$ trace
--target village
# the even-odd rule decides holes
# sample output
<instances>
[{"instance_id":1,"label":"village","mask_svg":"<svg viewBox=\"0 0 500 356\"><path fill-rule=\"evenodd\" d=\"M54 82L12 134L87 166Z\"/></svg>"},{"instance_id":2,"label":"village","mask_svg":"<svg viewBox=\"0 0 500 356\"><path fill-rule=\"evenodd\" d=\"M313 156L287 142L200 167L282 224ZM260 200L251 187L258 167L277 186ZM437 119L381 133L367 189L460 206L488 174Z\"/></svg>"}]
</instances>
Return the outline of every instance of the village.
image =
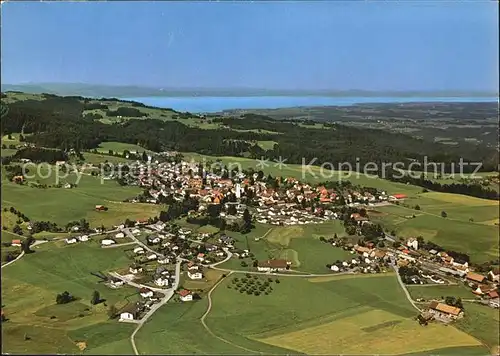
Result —
<instances>
[{"instance_id":1,"label":"village","mask_svg":"<svg viewBox=\"0 0 500 356\"><path fill-rule=\"evenodd\" d=\"M467 263L456 260L444 251L419 248L419 239L411 238L401 244L385 233L377 237L386 244L359 239L363 226L372 225L365 208L399 202L407 197L403 194L388 195L382 191L340 183L329 186L325 183L314 186L289 177L285 178L266 176L261 172L243 171L233 172L224 167L216 172L207 172L202 164L196 162L172 161L173 153L149 158L147 163L138 161L123 174L106 176L106 179L118 179L122 184L143 187L143 194L127 201L169 205L169 210L158 217L132 221L128 219L111 230L96 229L91 233L65 238L66 245L85 243L96 236L103 249L131 245L124 251L131 262L127 268L104 275L96 274L111 288L119 288L125 284L136 287L141 300L130 304L119 311L119 320L125 322L143 322L158 308L172 298L180 302L188 302L201 298L200 293L183 287L183 280L203 281L207 271L233 258L243 259L253 255L251 250L235 248L233 239L225 234L225 230L240 231L251 228L254 223L278 226L286 226L316 224L337 219L354 225L356 241L335 236L323 237L319 240L333 248L343 249L352 255L350 259L333 261L326 265L327 274L350 273L370 274L385 273L394 270L404 285L425 284L448 285L460 283L467 286L477 301L495 309L500 306L498 292L499 270L490 270L487 276L473 272ZM447 321L459 318L463 311L439 301L416 300L418 304L426 303L426 323L431 317ZM284 259L267 259L254 262L247 272L271 274L293 272L292 261ZM200 232L179 226L176 221L183 216L189 223L202 226L208 224L217 228L215 232ZM95 210L105 214L109 208L103 204L95 206ZM13 240L11 245L20 246L21 240ZM74 226L71 232L78 232L78 226Z\"/></svg>"}]
</instances>

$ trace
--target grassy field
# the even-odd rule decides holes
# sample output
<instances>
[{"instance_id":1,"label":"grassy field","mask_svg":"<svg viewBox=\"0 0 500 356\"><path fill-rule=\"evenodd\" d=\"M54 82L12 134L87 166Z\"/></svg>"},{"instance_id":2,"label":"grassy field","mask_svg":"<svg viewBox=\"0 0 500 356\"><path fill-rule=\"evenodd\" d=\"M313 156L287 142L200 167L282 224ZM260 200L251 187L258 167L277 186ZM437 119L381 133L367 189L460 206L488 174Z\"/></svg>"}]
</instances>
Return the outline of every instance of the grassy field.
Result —
<instances>
[{"instance_id":1,"label":"grassy field","mask_svg":"<svg viewBox=\"0 0 500 356\"><path fill-rule=\"evenodd\" d=\"M464 331L475 337L485 344L490 348L498 346L499 342L498 336L500 333L499 324L500 326L500 318L498 310L478 304L466 302L464 303L465 313L464 318L458 321L457 325L459 329Z\"/></svg>"},{"instance_id":2,"label":"grassy field","mask_svg":"<svg viewBox=\"0 0 500 356\"><path fill-rule=\"evenodd\" d=\"M123 153L126 149L130 152L135 152L140 153L144 152L148 153L152 153L152 151L146 150L146 149L142 147L137 145L118 142L104 142L99 145L98 152L108 153L110 149L111 150L116 153Z\"/></svg>"},{"instance_id":3,"label":"grassy field","mask_svg":"<svg viewBox=\"0 0 500 356\"><path fill-rule=\"evenodd\" d=\"M462 285L453 286L435 285L437 286L421 285L409 285L407 288L411 295L413 299L422 298L426 300L436 299L440 300L449 296L459 297L465 299L473 299L475 294L472 294L471 289Z\"/></svg>"},{"instance_id":4,"label":"grassy field","mask_svg":"<svg viewBox=\"0 0 500 356\"><path fill-rule=\"evenodd\" d=\"M106 349L106 344L127 340L133 329L133 325L124 325L108 320L107 308L103 303L93 306L89 302L94 290L100 291L101 298L106 299L105 304L123 307L128 300L132 301L138 298L136 289L126 287L112 290L100 283L98 278L89 272L104 272L125 266L130 262L121 248L111 249L101 249L96 241L84 244L69 246L57 243L48 243L40 246L35 253L25 256L20 260L2 270L2 297L3 309L9 320L2 324L3 334L3 351L13 353L80 353L75 342L85 342L87 346L85 353L94 351L98 353ZM79 299L66 305L56 305L55 295L64 291L68 291ZM131 353L130 349L123 347L121 350ZM25 341L25 334L30 339Z\"/></svg>"},{"instance_id":5,"label":"grassy field","mask_svg":"<svg viewBox=\"0 0 500 356\"><path fill-rule=\"evenodd\" d=\"M375 208L375 212L370 214L373 221L380 222L385 227L396 232L397 236L404 237L421 236L446 248L458 251L469 252L473 262L489 261L498 257L498 227L492 223L492 219L498 219L498 202L454 194L430 192L421 194L417 197L411 197L403 202L407 206L399 205L394 205ZM441 217L441 211L448 213L446 218ZM419 205L422 210L414 210L415 205Z\"/></svg>"},{"instance_id":6,"label":"grassy field","mask_svg":"<svg viewBox=\"0 0 500 356\"><path fill-rule=\"evenodd\" d=\"M273 141L257 141L256 143L264 150L271 150L273 149L275 144L277 144L277 142Z\"/></svg>"},{"instance_id":7,"label":"grassy field","mask_svg":"<svg viewBox=\"0 0 500 356\"><path fill-rule=\"evenodd\" d=\"M246 235L228 231L225 232L235 240L235 246L242 249L249 249L255 256L257 260L277 259L282 258L292 261L292 268L298 271L310 273L327 273L326 264L334 262L339 259L344 260L352 257L349 253L343 250L321 242L319 240L320 236L329 237L336 233L341 237L345 234L342 224L338 221L331 221L323 224L299 225L284 227L280 227L261 224L256 224L256 228ZM221 268L242 269L246 269L241 267L241 260L234 258L220 266Z\"/></svg>"},{"instance_id":8,"label":"grassy field","mask_svg":"<svg viewBox=\"0 0 500 356\"><path fill-rule=\"evenodd\" d=\"M273 285L273 292L268 295L255 296L225 288L229 278L212 294L213 307L206 321L209 328L216 334L237 345L260 352L258 341L302 353L313 354L402 354L420 351L428 351L449 347L468 347L481 345L477 340L452 327L435 324L425 327L420 326L413 318L416 314L405 298L393 274L376 278L359 278L355 277L311 282L301 278L284 277L280 279L281 283Z\"/></svg>"},{"instance_id":9,"label":"grassy field","mask_svg":"<svg viewBox=\"0 0 500 356\"><path fill-rule=\"evenodd\" d=\"M13 206L25 214L32 220L49 220L64 226L68 222L86 218L92 226L112 226L122 222L127 218L132 219L142 219L158 215L161 209L160 205L132 203L123 203L124 199L134 197L142 191L136 187L123 187L114 181L103 181L101 185L101 179L86 175L83 175L77 187L72 189L56 188L41 189L4 181L2 185L2 206ZM100 204L107 206L110 210L103 212L96 212L94 207ZM53 175L45 180L39 179L47 184L56 183ZM76 182L76 175L72 175L64 181Z\"/></svg>"},{"instance_id":10,"label":"grassy field","mask_svg":"<svg viewBox=\"0 0 500 356\"><path fill-rule=\"evenodd\" d=\"M95 164L97 164L109 162L114 164L123 163L128 163L132 162L132 161L123 157L111 156L99 154L92 153L88 152L83 152L85 153L82 153L86 163Z\"/></svg>"}]
</instances>

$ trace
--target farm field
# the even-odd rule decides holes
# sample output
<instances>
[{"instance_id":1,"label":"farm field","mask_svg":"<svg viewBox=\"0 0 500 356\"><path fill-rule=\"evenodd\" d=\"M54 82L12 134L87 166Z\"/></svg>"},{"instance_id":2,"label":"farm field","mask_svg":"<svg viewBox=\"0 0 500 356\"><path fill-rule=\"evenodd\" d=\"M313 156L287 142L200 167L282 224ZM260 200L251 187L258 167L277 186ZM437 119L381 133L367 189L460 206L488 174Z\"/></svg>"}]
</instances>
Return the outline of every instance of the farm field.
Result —
<instances>
[{"instance_id":1,"label":"farm field","mask_svg":"<svg viewBox=\"0 0 500 356\"><path fill-rule=\"evenodd\" d=\"M3 334L3 352L28 354L45 353L80 353L75 342L85 342L87 347L84 353L91 352L95 348L96 353L104 349L107 343L120 341L128 338L133 329L132 325L120 324L116 321L108 321L107 308L113 304L119 309L129 301L137 300L137 292L134 288L125 287L118 289L111 289L99 282L99 278L89 272L104 272L128 265L128 260L122 248L102 250L95 241L84 244L67 246L56 243L47 243L39 247L51 244L50 248L40 248L11 265L2 269L2 297L3 309L8 320L2 324ZM55 304L55 295L67 291L76 297L76 301L59 305ZM99 291L105 302L94 306L89 303L94 290ZM25 340L25 334L30 339Z\"/></svg>"},{"instance_id":2,"label":"farm field","mask_svg":"<svg viewBox=\"0 0 500 356\"><path fill-rule=\"evenodd\" d=\"M361 339L370 341L370 353L389 354L399 354L455 347L479 347L482 343L453 327L433 324L423 328L413 318L416 312L407 301L394 276L388 275L375 278L359 278L352 276L335 280L324 277L323 282L315 278L315 284L303 278L282 277L279 284L273 283L273 291L268 295L252 296L226 288L232 277L228 277L212 294L212 309L206 320L208 327L217 335L239 346L258 351L256 341L306 354L325 354L329 353L348 354L366 354L366 343L355 342ZM411 338L411 342L400 342Z\"/></svg>"},{"instance_id":3,"label":"farm field","mask_svg":"<svg viewBox=\"0 0 500 356\"><path fill-rule=\"evenodd\" d=\"M430 192L421 194L417 197L406 199L404 205L393 205L374 208L375 212L369 213L372 219L390 230L394 230L398 237L422 236L425 240L430 240L446 248L458 251L468 251L474 262L483 262L498 258L498 226L493 224L492 219L498 219L498 202L494 201L453 194ZM446 218L441 217L441 211L448 213ZM415 205L419 205L421 210L412 209Z\"/></svg>"},{"instance_id":4,"label":"farm field","mask_svg":"<svg viewBox=\"0 0 500 356\"><path fill-rule=\"evenodd\" d=\"M160 209L159 205L132 203L123 203L124 199L133 197L140 193L140 189L136 187L123 187L114 181L103 181L102 185L100 179L89 176L83 176L76 188L69 189L59 188L42 189L6 182L2 186L2 204L6 206L13 206L22 212L32 220L44 221L49 220L55 222L60 225L64 225L71 221L79 220L83 218L90 222L91 226L99 226L103 224L107 227L123 222L126 218L133 219L142 219L158 215ZM100 204L107 206L110 210L103 212L95 212L95 206Z\"/></svg>"},{"instance_id":5,"label":"farm field","mask_svg":"<svg viewBox=\"0 0 500 356\"><path fill-rule=\"evenodd\" d=\"M130 152L135 152L140 153L144 152L148 153L152 153L152 151L146 150L146 149L142 147L137 145L119 142L104 142L99 145L98 152L108 153L111 149L114 153L123 153L126 149Z\"/></svg>"},{"instance_id":6,"label":"farm field","mask_svg":"<svg viewBox=\"0 0 500 356\"><path fill-rule=\"evenodd\" d=\"M478 304L469 302L464 302L465 314L464 318L457 322L457 327L461 330L468 333L478 339L490 348L498 347L499 343L498 335L500 334L500 316L498 310Z\"/></svg>"},{"instance_id":7,"label":"farm field","mask_svg":"<svg viewBox=\"0 0 500 356\"><path fill-rule=\"evenodd\" d=\"M463 299L474 299L474 295L471 291L471 289L461 285L453 286L455 285L449 286L437 285L433 286L427 285L410 285L406 287L414 300L419 298L423 298L427 300L435 299L440 300L448 296L459 297Z\"/></svg>"},{"instance_id":8,"label":"farm field","mask_svg":"<svg viewBox=\"0 0 500 356\"><path fill-rule=\"evenodd\" d=\"M322 224L315 224L299 226L299 225L284 227L266 225L257 223L255 228L247 235L227 231L225 233L235 239L235 246L241 249L249 249L254 255L257 260L278 259L286 259L291 261L293 269L301 272L312 273L329 273L324 265L334 262L339 259L343 260L351 258L351 254L343 250L322 242L319 240L320 236L329 237L336 233L340 236L346 235L340 221L330 221ZM220 268L239 269L246 269L241 267L241 260L234 258L219 266Z\"/></svg>"}]
</instances>

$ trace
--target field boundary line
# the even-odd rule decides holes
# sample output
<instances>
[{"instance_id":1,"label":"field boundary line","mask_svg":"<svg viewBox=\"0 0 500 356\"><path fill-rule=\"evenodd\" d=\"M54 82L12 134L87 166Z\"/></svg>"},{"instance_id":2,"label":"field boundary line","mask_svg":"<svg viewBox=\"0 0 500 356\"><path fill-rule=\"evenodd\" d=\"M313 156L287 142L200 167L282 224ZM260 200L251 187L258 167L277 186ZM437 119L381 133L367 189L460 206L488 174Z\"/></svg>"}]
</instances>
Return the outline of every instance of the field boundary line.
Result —
<instances>
[{"instance_id":1,"label":"field boundary line","mask_svg":"<svg viewBox=\"0 0 500 356\"><path fill-rule=\"evenodd\" d=\"M210 290L207 295L208 302L208 306L207 309L200 319L201 322L206 331L211 335L221 341L228 344L241 349L252 353L253 354L262 354L262 352L254 351L256 350L251 350L233 343L223 338L218 336L209 328L205 322L205 318L207 317L211 310L212 306L211 294L217 287L225 278L221 278ZM227 277L228 277L233 273L232 271L228 273Z\"/></svg>"}]
</instances>

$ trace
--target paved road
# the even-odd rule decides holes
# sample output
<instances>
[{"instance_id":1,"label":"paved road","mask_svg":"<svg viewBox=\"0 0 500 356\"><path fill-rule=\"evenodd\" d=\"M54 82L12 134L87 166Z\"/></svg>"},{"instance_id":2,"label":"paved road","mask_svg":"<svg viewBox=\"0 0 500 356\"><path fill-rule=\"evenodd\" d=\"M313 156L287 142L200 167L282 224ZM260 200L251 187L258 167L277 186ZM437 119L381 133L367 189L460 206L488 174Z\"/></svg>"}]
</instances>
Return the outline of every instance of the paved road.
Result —
<instances>
[{"instance_id":1,"label":"paved road","mask_svg":"<svg viewBox=\"0 0 500 356\"><path fill-rule=\"evenodd\" d=\"M134 245L138 243L136 241L132 241L132 242L123 243L119 244L117 244L106 246L102 246L102 248L116 248L129 245Z\"/></svg>"},{"instance_id":2,"label":"paved road","mask_svg":"<svg viewBox=\"0 0 500 356\"><path fill-rule=\"evenodd\" d=\"M210 312L212 307L212 303L211 294L224 279L225 278L221 278L210 290L207 295L208 302L208 306L207 309L203 315L200 320L202 324L205 329L209 334L223 342L233 346L240 349L250 352L254 354L263 354L260 352L248 349L239 345L235 344L230 341L220 337L214 333L212 331L207 325L205 322L205 319ZM227 275L229 276L233 272L231 272Z\"/></svg>"},{"instance_id":3,"label":"paved road","mask_svg":"<svg viewBox=\"0 0 500 356\"><path fill-rule=\"evenodd\" d=\"M161 291L164 295L164 296L159 303L154 304L151 308L139 321L138 325L132 334L130 338L131 343L134 350L135 355L139 355L139 352L135 343L135 336L137 333L147 320L150 317L162 306L168 302L172 298L175 293L175 291L178 287L180 279L181 264L182 260L178 259L176 265L176 271L175 280L173 285L170 289ZM146 286L147 288L151 288Z\"/></svg>"},{"instance_id":4,"label":"paved road","mask_svg":"<svg viewBox=\"0 0 500 356\"><path fill-rule=\"evenodd\" d=\"M147 250L163 258L165 257L164 255L152 249L141 241L135 236L131 233L129 228L124 228L126 229L122 229L122 233L123 232L136 243L140 245L146 249Z\"/></svg>"},{"instance_id":5,"label":"paved road","mask_svg":"<svg viewBox=\"0 0 500 356\"><path fill-rule=\"evenodd\" d=\"M3 268L15 262L20 259L25 255L24 251L20 251L22 252L13 260L6 263L1 266L1 268ZM34 247L41 244L48 242L49 241L42 240L38 240L34 242L30 247Z\"/></svg>"},{"instance_id":6,"label":"paved road","mask_svg":"<svg viewBox=\"0 0 500 356\"><path fill-rule=\"evenodd\" d=\"M396 273L397 278L399 283L405 294L407 299L411 303L414 308L420 312L422 312L422 310L418 307L408 291L399 274L397 265L396 265L393 260L392 266Z\"/></svg>"}]
</instances>

